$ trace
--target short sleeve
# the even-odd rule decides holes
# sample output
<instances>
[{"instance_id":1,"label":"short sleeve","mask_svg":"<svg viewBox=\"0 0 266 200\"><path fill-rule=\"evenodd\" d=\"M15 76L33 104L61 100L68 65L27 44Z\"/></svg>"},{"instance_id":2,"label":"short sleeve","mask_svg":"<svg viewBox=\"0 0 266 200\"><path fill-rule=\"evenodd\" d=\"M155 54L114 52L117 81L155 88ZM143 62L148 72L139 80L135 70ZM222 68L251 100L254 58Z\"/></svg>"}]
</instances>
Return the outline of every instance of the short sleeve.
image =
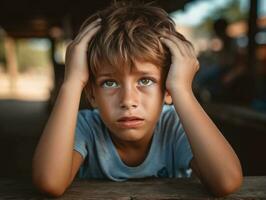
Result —
<instances>
[{"instance_id":1,"label":"short sleeve","mask_svg":"<svg viewBox=\"0 0 266 200\"><path fill-rule=\"evenodd\" d=\"M89 128L87 119L86 118L86 113L83 111L78 112L77 123L75 131L74 149L75 150L79 152L83 157L84 158L86 157L88 153L88 149L87 144L88 146L88 141L89 137L88 136L90 132L90 128Z\"/></svg>"},{"instance_id":2,"label":"short sleeve","mask_svg":"<svg viewBox=\"0 0 266 200\"><path fill-rule=\"evenodd\" d=\"M180 170L184 173L183 175L187 176L189 172L186 170L190 170L190 163L193 157L189 141L181 123L180 123L177 132L178 130L177 138L176 136L175 146L174 151L175 149L175 154L177 157L177 161L179 165Z\"/></svg>"},{"instance_id":3,"label":"short sleeve","mask_svg":"<svg viewBox=\"0 0 266 200\"><path fill-rule=\"evenodd\" d=\"M168 137L171 138L171 141L173 153L174 159L173 157L176 173L178 177L189 177L191 173L190 164L190 162L193 157L193 156L189 142L186 134L184 130L178 115L173 105L169 105L171 106L165 106L163 111L164 111L163 121L164 127L164 131L165 129L168 133Z\"/></svg>"}]
</instances>

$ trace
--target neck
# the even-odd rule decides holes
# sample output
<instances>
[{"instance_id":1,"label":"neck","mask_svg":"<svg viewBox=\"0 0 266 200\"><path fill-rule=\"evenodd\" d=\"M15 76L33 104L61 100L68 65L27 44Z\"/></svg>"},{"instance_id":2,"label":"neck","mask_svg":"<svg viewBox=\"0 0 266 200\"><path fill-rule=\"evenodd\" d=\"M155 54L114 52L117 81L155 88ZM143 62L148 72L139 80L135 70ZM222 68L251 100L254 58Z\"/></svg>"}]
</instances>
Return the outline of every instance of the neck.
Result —
<instances>
[{"instance_id":1,"label":"neck","mask_svg":"<svg viewBox=\"0 0 266 200\"><path fill-rule=\"evenodd\" d=\"M147 137L144 138L140 141L134 142L130 142L124 141L122 142L117 139L111 134L110 133L113 142L117 151L119 155L121 160L127 165L133 167L140 165L144 161L148 154L150 149L152 138L153 134L151 133L152 134L147 134Z\"/></svg>"},{"instance_id":2,"label":"neck","mask_svg":"<svg viewBox=\"0 0 266 200\"><path fill-rule=\"evenodd\" d=\"M146 151L150 146L153 134L153 132L150 133L145 135L145 137L140 140L136 141L123 141L116 137L111 133L110 135L115 147L116 147L117 150L125 152L134 151Z\"/></svg>"}]
</instances>

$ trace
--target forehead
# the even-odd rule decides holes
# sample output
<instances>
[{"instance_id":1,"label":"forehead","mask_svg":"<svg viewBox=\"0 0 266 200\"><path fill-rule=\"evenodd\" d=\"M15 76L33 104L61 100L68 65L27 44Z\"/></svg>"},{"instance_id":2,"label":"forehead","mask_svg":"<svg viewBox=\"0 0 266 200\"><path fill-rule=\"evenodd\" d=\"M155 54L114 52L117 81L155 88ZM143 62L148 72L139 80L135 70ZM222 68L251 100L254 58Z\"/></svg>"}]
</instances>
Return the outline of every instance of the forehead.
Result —
<instances>
[{"instance_id":1,"label":"forehead","mask_svg":"<svg viewBox=\"0 0 266 200\"><path fill-rule=\"evenodd\" d=\"M160 76L162 71L160 67L153 64L154 63L146 62L138 62L136 61L133 66L118 66L116 67L112 66L108 66L106 65L102 67L98 71L96 75L97 76L105 75L110 74L116 74L120 75L129 74L145 74L156 75Z\"/></svg>"}]
</instances>

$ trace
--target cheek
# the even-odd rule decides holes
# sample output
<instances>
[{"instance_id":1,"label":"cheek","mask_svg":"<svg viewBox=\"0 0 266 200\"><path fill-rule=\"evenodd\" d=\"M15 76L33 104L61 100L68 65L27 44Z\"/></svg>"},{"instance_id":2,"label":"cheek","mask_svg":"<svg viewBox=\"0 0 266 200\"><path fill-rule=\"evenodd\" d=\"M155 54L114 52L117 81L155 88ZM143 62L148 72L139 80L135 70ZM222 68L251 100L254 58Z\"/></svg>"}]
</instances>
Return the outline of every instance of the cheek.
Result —
<instances>
[{"instance_id":1,"label":"cheek","mask_svg":"<svg viewBox=\"0 0 266 200\"><path fill-rule=\"evenodd\" d=\"M163 96L163 92L161 88L161 87L158 86L160 85L154 85L156 86L152 86L147 88L143 88L141 92L144 94L145 98L153 99L154 101L159 100L159 101L161 100Z\"/></svg>"},{"instance_id":2,"label":"cheek","mask_svg":"<svg viewBox=\"0 0 266 200\"><path fill-rule=\"evenodd\" d=\"M98 107L104 109L110 107L111 100L104 94L99 93L97 96L96 100Z\"/></svg>"},{"instance_id":3,"label":"cheek","mask_svg":"<svg viewBox=\"0 0 266 200\"><path fill-rule=\"evenodd\" d=\"M100 98L102 99L99 99L97 103L98 107L98 109L102 118L106 125L107 124L108 124L113 117L111 117L115 114L113 114L114 110L113 109L112 102L109 100L105 100L105 98Z\"/></svg>"},{"instance_id":4,"label":"cheek","mask_svg":"<svg viewBox=\"0 0 266 200\"><path fill-rule=\"evenodd\" d=\"M155 88L150 88L146 90L142 91L142 98L141 100L144 107L149 108L151 111L155 111L156 109L154 108L160 107L160 106L163 102L164 98L162 90L158 87L153 87Z\"/></svg>"},{"instance_id":5,"label":"cheek","mask_svg":"<svg viewBox=\"0 0 266 200\"><path fill-rule=\"evenodd\" d=\"M97 94L96 96L95 94L95 101L96 99L98 109L104 113L109 114L111 114L112 108L114 108L114 103L117 102L117 101L114 95L110 94L110 91L106 92L106 91L99 90Z\"/></svg>"}]
</instances>

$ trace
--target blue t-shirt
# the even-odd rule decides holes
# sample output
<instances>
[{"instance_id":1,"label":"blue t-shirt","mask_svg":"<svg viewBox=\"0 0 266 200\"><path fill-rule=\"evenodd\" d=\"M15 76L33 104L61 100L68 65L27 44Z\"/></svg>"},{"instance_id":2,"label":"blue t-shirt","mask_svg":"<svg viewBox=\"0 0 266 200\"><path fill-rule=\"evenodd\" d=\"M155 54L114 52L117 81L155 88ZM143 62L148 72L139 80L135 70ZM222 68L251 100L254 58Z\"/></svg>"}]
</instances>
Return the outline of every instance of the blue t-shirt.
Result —
<instances>
[{"instance_id":1,"label":"blue t-shirt","mask_svg":"<svg viewBox=\"0 0 266 200\"><path fill-rule=\"evenodd\" d=\"M79 170L78 176L79 178L98 179L110 179L116 181L124 181L131 178L158 177L170 178L177 177L189 177L191 173L189 166L189 164L193 156L191 150L190 145L187 138L174 107L175 106L164 105L163 109L154 131L150 148L145 160L139 165L135 167L127 166L121 159L111 139L109 131L103 122L99 114L98 110L83 110L79 112L76 129L74 149L80 153L83 157L84 161Z\"/></svg>"}]
</instances>

